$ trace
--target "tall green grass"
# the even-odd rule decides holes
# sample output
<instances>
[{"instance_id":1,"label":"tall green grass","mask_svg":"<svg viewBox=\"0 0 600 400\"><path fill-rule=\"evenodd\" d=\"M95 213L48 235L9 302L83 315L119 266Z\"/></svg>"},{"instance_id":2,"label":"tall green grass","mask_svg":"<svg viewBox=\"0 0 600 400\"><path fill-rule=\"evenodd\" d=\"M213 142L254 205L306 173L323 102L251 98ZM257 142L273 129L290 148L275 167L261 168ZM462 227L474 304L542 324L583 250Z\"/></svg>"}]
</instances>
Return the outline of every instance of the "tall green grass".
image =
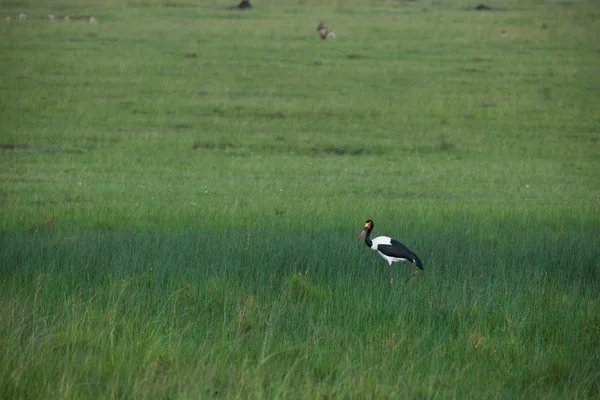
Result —
<instances>
[{"instance_id":1,"label":"tall green grass","mask_svg":"<svg viewBox=\"0 0 600 400\"><path fill-rule=\"evenodd\" d=\"M2 379L4 397L56 395L62 397L215 397L240 395L309 397L314 395L387 396L497 397L514 396L598 396L598 355L589 351L598 347L598 287L598 229L575 222L569 234L556 232L547 221L487 221L499 227L492 232L483 220L462 221L456 217L434 232L424 227L410 233L414 240L405 239L424 258L425 272L403 283L413 271L401 264L393 267L398 284L392 288L387 285L385 261L354 239L361 225L331 227L315 224L312 229L294 229L280 223L258 224L251 229L240 227L187 229L180 232L86 231L75 235L59 231L1 235L5 263L2 268Z\"/></svg>"}]
</instances>

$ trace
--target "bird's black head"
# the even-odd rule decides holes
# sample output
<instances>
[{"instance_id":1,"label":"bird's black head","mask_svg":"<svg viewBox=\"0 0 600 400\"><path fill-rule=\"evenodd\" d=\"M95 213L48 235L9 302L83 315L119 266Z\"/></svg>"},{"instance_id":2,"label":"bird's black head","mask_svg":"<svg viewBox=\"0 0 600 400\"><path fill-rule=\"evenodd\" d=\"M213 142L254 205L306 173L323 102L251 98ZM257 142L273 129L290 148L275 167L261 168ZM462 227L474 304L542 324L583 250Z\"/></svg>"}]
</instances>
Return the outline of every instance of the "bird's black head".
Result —
<instances>
[{"instance_id":1,"label":"bird's black head","mask_svg":"<svg viewBox=\"0 0 600 400\"><path fill-rule=\"evenodd\" d=\"M359 241L366 233L371 233L369 232L373 229L374 223L370 218L369 220L367 220L363 229L361 233L358 238Z\"/></svg>"}]
</instances>

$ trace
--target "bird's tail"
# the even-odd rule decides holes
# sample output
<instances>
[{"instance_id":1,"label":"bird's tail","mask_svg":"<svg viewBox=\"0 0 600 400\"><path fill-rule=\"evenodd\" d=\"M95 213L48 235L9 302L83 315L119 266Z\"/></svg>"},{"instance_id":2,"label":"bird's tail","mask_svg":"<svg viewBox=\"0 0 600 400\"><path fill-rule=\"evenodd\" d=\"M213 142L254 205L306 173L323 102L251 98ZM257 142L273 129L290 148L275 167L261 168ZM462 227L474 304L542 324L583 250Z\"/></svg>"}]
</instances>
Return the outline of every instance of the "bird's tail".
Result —
<instances>
[{"instance_id":1,"label":"bird's tail","mask_svg":"<svg viewBox=\"0 0 600 400\"><path fill-rule=\"evenodd\" d=\"M414 260L413 260L417 267L421 269L421 270L425 270L424 269L423 265L420 259L414 254L413 253Z\"/></svg>"}]
</instances>

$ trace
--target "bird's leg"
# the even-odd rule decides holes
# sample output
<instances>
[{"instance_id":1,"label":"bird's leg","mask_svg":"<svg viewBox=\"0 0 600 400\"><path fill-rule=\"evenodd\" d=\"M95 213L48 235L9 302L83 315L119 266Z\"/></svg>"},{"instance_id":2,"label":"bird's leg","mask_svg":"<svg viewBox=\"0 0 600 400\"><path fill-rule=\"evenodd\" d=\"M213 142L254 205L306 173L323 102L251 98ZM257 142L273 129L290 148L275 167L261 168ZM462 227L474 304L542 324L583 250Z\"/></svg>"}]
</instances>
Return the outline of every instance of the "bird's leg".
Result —
<instances>
[{"instance_id":1,"label":"bird's leg","mask_svg":"<svg viewBox=\"0 0 600 400\"><path fill-rule=\"evenodd\" d=\"M393 279L392 272L391 263L389 263L388 266L390 278L390 286L394 285L393 284Z\"/></svg>"},{"instance_id":2,"label":"bird's leg","mask_svg":"<svg viewBox=\"0 0 600 400\"><path fill-rule=\"evenodd\" d=\"M418 270L415 270L405 281L406 284L410 279L420 273L419 272Z\"/></svg>"}]
</instances>

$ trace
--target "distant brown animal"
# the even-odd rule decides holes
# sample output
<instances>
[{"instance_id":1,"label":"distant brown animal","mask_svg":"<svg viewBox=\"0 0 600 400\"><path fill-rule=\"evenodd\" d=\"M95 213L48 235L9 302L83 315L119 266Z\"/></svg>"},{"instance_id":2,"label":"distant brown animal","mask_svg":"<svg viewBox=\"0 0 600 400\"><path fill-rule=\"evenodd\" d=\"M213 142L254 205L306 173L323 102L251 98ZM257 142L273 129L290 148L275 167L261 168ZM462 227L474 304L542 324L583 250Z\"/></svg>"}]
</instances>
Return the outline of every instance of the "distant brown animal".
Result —
<instances>
[{"instance_id":1,"label":"distant brown animal","mask_svg":"<svg viewBox=\"0 0 600 400\"><path fill-rule=\"evenodd\" d=\"M324 25L322 21L318 26L317 30L324 44L329 37L335 38L335 30L328 29L328 28Z\"/></svg>"}]
</instances>

